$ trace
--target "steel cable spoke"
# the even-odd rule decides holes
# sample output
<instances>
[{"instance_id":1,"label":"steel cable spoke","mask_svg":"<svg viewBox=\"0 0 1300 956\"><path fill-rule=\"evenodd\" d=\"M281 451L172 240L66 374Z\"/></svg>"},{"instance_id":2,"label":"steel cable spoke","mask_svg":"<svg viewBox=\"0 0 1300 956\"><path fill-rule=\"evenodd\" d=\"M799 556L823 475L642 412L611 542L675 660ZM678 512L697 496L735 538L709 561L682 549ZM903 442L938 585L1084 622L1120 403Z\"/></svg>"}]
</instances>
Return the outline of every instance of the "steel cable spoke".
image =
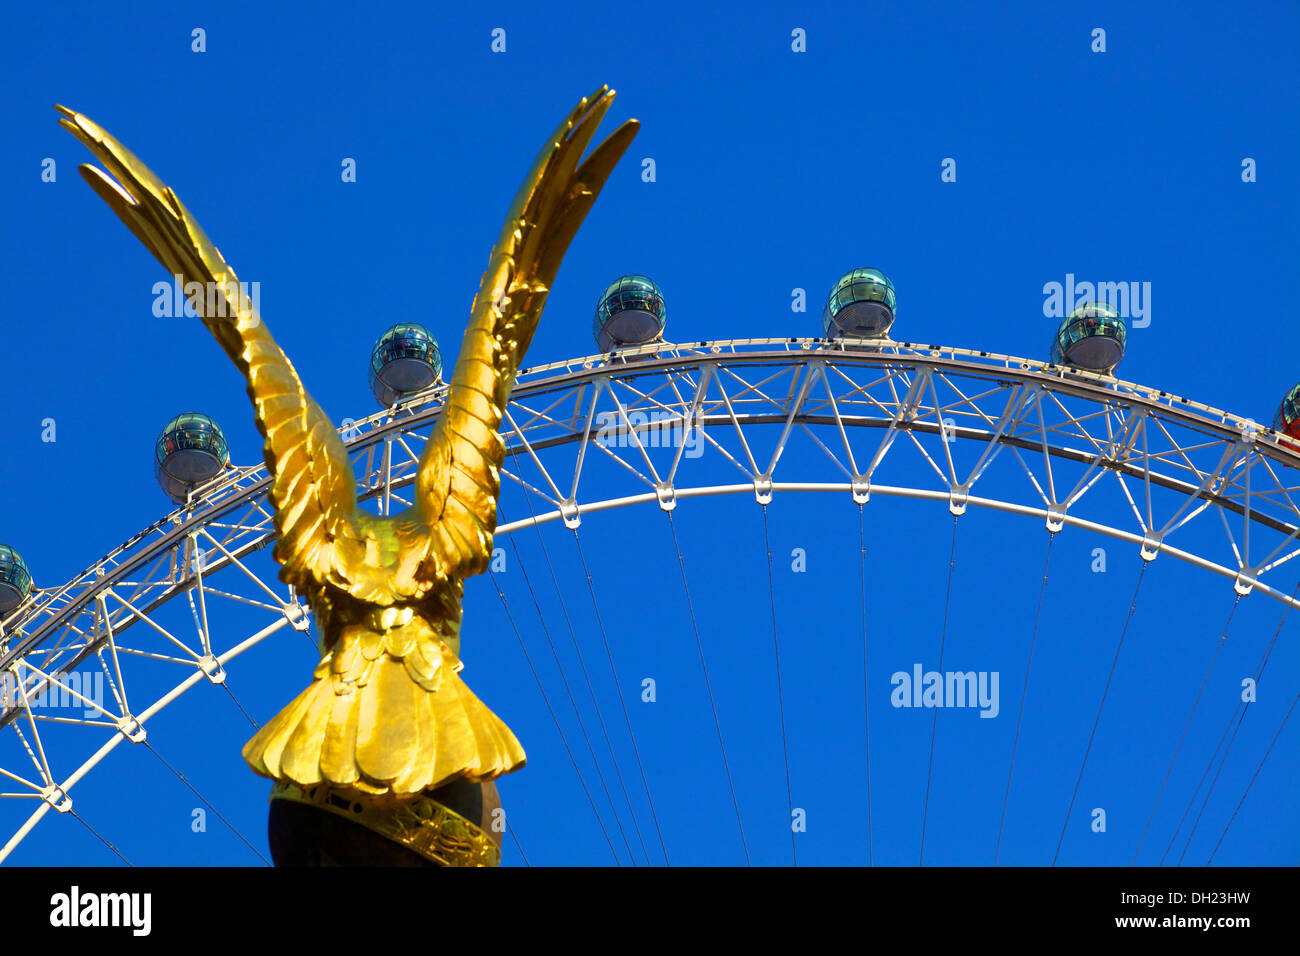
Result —
<instances>
[{"instance_id":1,"label":"steel cable spoke","mask_svg":"<svg viewBox=\"0 0 1300 956\"><path fill-rule=\"evenodd\" d=\"M587 564L576 527L573 533L584 575L587 581L595 615L606 653L612 678L616 687L626 726L633 749L638 768L666 864L670 865L663 835L632 725L621 683L618 677L608 639L600 613L595 591L594 582Z\"/></svg>"},{"instance_id":2,"label":"steel cable spoke","mask_svg":"<svg viewBox=\"0 0 1300 956\"><path fill-rule=\"evenodd\" d=\"M1135 612L1138 597L1149 562L1144 559L1125 622L1111 665L1078 774L1053 858L1052 867L1056 864L1084 773L1111 684L1124 643L1128 629Z\"/></svg>"},{"instance_id":3,"label":"steel cable spoke","mask_svg":"<svg viewBox=\"0 0 1300 956\"><path fill-rule=\"evenodd\" d=\"M141 741L148 750L189 789L252 851L268 866L272 865L270 861L223 815L207 800L187 777L168 762L154 747L147 739Z\"/></svg>"},{"instance_id":4,"label":"steel cable spoke","mask_svg":"<svg viewBox=\"0 0 1300 956\"><path fill-rule=\"evenodd\" d=\"M1229 739L1229 744L1224 749L1218 765L1207 789L1200 808L1187 837L1186 841L1176 864L1181 866L1207 807L1218 780L1225 766L1231 745L1241 725L1240 721ZM1241 716L1244 720L1244 710Z\"/></svg>"},{"instance_id":5,"label":"steel cable spoke","mask_svg":"<svg viewBox=\"0 0 1300 956\"><path fill-rule=\"evenodd\" d=\"M952 579L955 565L955 548L957 536L957 515L954 514L947 580L938 669L940 675L943 675L943 667L949 611ZM935 707L932 718L926 787L923 810L923 818L918 866L923 866L924 852L928 814L928 805L931 787L938 712L939 708Z\"/></svg>"},{"instance_id":6,"label":"steel cable spoke","mask_svg":"<svg viewBox=\"0 0 1300 956\"><path fill-rule=\"evenodd\" d=\"M515 829L507 824L507 828L516 847L520 855L524 862L526 867L532 867L528 859L516 834Z\"/></svg>"},{"instance_id":7,"label":"steel cable spoke","mask_svg":"<svg viewBox=\"0 0 1300 956\"><path fill-rule=\"evenodd\" d=\"M1135 865L1178 757L1220 651L1226 642L1230 626L1241 599L1241 595L1237 594L1219 639L1212 654L1174 751L1130 865Z\"/></svg>"},{"instance_id":8,"label":"steel cable spoke","mask_svg":"<svg viewBox=\"0 0 1300 956\"><path fill-rule=\"evenodd\" d=\"M116 846L101 835L82 817L74 810L69 807L68 812L82 824L93 835L129 867L134 868L132 864L126 859Z\"/></svg>"},{"instance_id":9,"label":"steel cable spoke","mask_svg":"<svg viewBox=\"0 0 1300 956\"><path fill-rule=\"evenodd\" d=\"M515 538L511 534L510 539L512 548L528 589L567 696L571 705L603 791L615 820L618 830L634 867L636 862L600 765L563 666L561 662L540 604L521 556Z\"/></svg>"},{"instance_id":10,"label":"steel cable spoke","mask_svg":"<svg viewBox=\"0 0 1300 956\"><path fill-rule=\"evenodd\" d=\"M769 590L779 709L789 816L793 864L797 866L797 850L793 820L793 807L790 768L781 676L778 633L776 617L772 556L767 517L767 507L763 504L762 509L767 570L769 581Z\"/></svg>"},{"instance_id":11,"label":"steel cable spoke","mask_svg":"<svg viewBox=\"0 0 1300 956\"><path fill-rule=\"evenodd\" d=\"M1057 533L1049 531L1048 543L1035 613L1027 661L1009 767L1007 780L1001 812L993 865L997 866L1001 845L1015 762L1029 684L1033 657L1047 582L1052 548Z\"/></svg>"},{"instance_id":12,"label":"steel cable spoke","mask_svg":"<svg viewBox=\"0 0 1300 956\"><path fill-rule=\"evenodd\" d=\"M1245 801L1259 774L1277 742L1300 699L1299 691L1283 718L1270 743L1227 822L1206 863L1207 867L1212 862L1237 815Z\"/></svg>"},{"instance_id":13,"label":"steel cable spoke","mask_svg":"<svg viewBox=\"0 0 1300 956\"><path fill-rule=\"evenodd\" d=\"M494 572L489 571L489 576L501 602L509 622L544 701L546 707L554 723L560 738L603 835L617 864L622 866L613 844L571 748L566 738L544 687L524 643L520 632L509 609L505 594L497 582Z\"/></svg>"},{"instance_id":14,"label":"steel cable spoke","mask_svg":"<svg viewBox=\"0 0 1300 956\"><path fill-rule=\"evenodd\" d=\"M1239 701L1223 730L1218 743L1197 784L1161 858L1159 865L1163 865L1165 860L1172 849L1191 808L1195 803L1197 796L1227 739L1229 750L1239 731L1249 706L1249 701ZM1290 605L1286 604L1274 633L1262 656L1254 674L1254 679L1257 685L1266 667L1289 613ZM1300 591L1300 580L1292 591L1292 600ZM1223 766L1222 762L1214 778L1216 782ZM1204 810L1204 804L1198 814L1197 821ZM1224 761L1226 761L1228 751L1224 749ZM1190 834L1186 845L1190 847ZM1208 803L1209 791L1205 801Z\"/></svg>"},{"instance_id":15,"label":"steel cable spoke","mask_svg":"<svg viewBox=\"0 0 1300 956\"><path fill-rule=\"evenodd\" d=\"M712 691L698 626L689 589L683 555L680 548L671 511L666 511L679 564L685 597L697 646L706 688L709 699L725 772L727 778L747 866L751 864L738 801L727 756L715 699Z\"/></svg>"},{"instance_id":16,"label":"steel cable spoke","mask_svg":"<svg viewBox=\"0 0 1300 956\"><path fill-rule=\"evenodd\" d=\"M260 725L252 718L234 694L229 685L228 674L226 680L222 681L220 686L224 689L241 713L252 727L255 731L260 729Z\"/></svg>"},{"instance_id":17,"label":"steel cable spoke","mask_svg":"<svg viewBox=\"0 0 1300 956\"><path fill-rule=\"evenodd\" d=\"M526 491L524 497L528 507L547 568L558 598L564 620L584 678L612 764L646 863L650 864L648 854L635 812L632 806L619 763L590 678L562 592L533 508L529 497ZM616 814L616 819L634 867L636 865L635 856Z\"/></svg>"},{"instance_id":18,"label":"steel cable spoke","mask_svg":"<svg viewBox=\"0 0 1300 956\"><path fill-rule=\"evenodd\" d=\"M873 866L870 759L869 706L869 688L868 671L865 554L866 554L864 532L863 505L859 504L860 583L861 587L861 612L864 690L864 721L867 817L868 865Z\"/></svg>"},{"instance_id":19,"label":"steel cable spoke","mask_svg":"<svg viewBox=\"0 0 1300 956\"><path fill-rule=\"evenodd\" d=\"M1214 766L1217 758L1231 732L1235 739L1235 732L1233 728L1233 719L1237 719L1236 728L1240 728L1245 712L1243 705L1239 703L1220 736L1219 740L1197 784L1192 793L1180 819L1161 858L1159 865L1163 865L1165 860L1176 842L1179 834L1190 810L1194 806L1201 789ZM1216 771L1215 780L1219 775ZM1200 819L1199 812L1196 820ZM1224 756L1226 761L1226 750Z\"/></svg>"}]
</instances>

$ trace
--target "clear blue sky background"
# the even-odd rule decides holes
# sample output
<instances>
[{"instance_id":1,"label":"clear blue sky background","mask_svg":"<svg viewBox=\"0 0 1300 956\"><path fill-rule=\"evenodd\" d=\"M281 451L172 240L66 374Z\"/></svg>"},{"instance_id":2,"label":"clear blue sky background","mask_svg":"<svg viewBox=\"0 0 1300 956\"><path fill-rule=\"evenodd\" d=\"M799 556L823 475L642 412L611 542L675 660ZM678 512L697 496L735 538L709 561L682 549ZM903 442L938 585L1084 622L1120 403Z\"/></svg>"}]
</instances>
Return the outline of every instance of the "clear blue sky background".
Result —
<instances>
[{"instance_id":1,"label":"clear blue sky background","mask_svg":"<svg viewBox=\"0 0 1300 956\"><path fill-rule=\"evenodd\" d=\"M364 368L371 342L394 321L423 321L453 353L503 212L541 142L572 103L604 82L620 91L607 126L635 115L644 127L571 248L529 356L530 365L591 352L590 317L602 286L628 271L653 275L667 291L670 340L817 334L821 299L839 274L858 265L884 268L899 288L898 337L1040 357L1053 329L1042 313L1043 283L1066 278L1152 282L1152 324L1132 334L1123 376L1266 421L1296 378L1297 46L1300 18L1293 3L1229 4L600 4L549 5L315 4L301 9L235 2L209 5L25 5L0 39L5 111L0 450L0 539L21 548L41 586L56 586L170 509L151 477L151 441L174 412L202 408L224 423L236 463L259 460L259 442L239 377L198 323L153 317L151 287L162 271L75 174L86 151L55 124L54 101L88 113L142 157L181 196L244 279L261 281L262 312L318 400L336 420L372 411ZM808 812L799 863L865 863L867 852L856 509L846 500L778 497L770 509L794 804ZM665 520L647 506L588 518L581 531L673 864L744 862ZM1233 596L1227 581L1162 557L1149 570L1061 853L1065 864L1129 863ZM939 714L926 864L991 863L1046 535L1038 522L972 510L959 528L946 666L1001 672L1002 715ZM684 502L676 512L753 862L789 863L790 845L760 513L750 498ZM1141 561L1126 547L1069 530L1056 543L1001 862L1049 863ZM937 663L951 521L943 506L875 498L867 508L873 860L916 863L932 713L888 707L889 672ZM530 766L500 784L513 827L531 863L613 863L489 582L469 583L463 649L470 686L512 726L529 752ZM192 833L193 795L144 748L123 746L73 792L78 811L136 864L257 864L257 858L217 820ZM202 686L150 724L150 742L264 851L266 788L237 754L251 730L223 692ZM1281 605L1256 595L1241 603L1141 859L1156 863L1279 619ZM1297 689L1299 618L1290 619L1184 862L1204 863ZM1215 862L1295 864L1300 856L1294 788L1300 727L1287 727ZM568 531L551 525L542 534L590 668L652 858L660 860ZM230 686L262 721L304 685L313 659L302 636L284 633L233 666ZM502 586L590 785L597 786L513 551ZM11 859L22 864L114 864L118 860L72 818L49 816ZM517 542L571 679L581 680L537 536ZM31 805L2 802L0 818L9 834ZM790 312L792 288L809 289L810 312ZM809 573L792 574L786 555L806 548ZM1097 544L1108 546L1107 574L1088 570ZM658 702L639 702L641 678L657 679ZM1107 833L1089 831L1092 807L1107 809ZM342 158L357 159L358 183L340 182ZM957 159L957 183L940 183L942 158ZM207 53L191 53L191 28L207 30ZM656 159L657 183L640 181L641 158ZM1242 158L1257 160L1258 183L1241 182ZM494 27L507 30L507 53L489 51ZM56 419L58 442L40 442L42 419ZM1092 28L1106 29L1107 52L1090 52ZM807 53L790 51L793 28L807 30ZM57 182L41 182L42 158L57 160ZM601 799L619 859L629 856Z\"/></svg>"}]
</instances>

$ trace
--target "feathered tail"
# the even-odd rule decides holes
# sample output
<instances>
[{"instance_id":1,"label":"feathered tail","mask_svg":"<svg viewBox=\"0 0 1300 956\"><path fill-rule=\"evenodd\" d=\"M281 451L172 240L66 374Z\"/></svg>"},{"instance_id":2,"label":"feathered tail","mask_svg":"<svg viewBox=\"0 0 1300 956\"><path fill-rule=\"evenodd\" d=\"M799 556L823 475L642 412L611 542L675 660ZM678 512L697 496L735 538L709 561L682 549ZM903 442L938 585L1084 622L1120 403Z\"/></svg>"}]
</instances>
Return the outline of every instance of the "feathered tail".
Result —
<instances>
[{"instance_id":1,"label":"feathered tail","mask_svg":"<svg viewBox=\"0 0 1300 956\"><path fill-rule=\"evenodd\" d=\"M409 796L460 777L475 781L490 780L524 766L524 750L508 727L471 692L458 674L463 665L423 620L417 617L406 624L382 634L357 628L344 633L335 648L317 667L312 684L255 735L243 748L243 756L255 773L283 782L291 781L303 787L323 783L372 795Z\"/></svg>"}]
</instances>

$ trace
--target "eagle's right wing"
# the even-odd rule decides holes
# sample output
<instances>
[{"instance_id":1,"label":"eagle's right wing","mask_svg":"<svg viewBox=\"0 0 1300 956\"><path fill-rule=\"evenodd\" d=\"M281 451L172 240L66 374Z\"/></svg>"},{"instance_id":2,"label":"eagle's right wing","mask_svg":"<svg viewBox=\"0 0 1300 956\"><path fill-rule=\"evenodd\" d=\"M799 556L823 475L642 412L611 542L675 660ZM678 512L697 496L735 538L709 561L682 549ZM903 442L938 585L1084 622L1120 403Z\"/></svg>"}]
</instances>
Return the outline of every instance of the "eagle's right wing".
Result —
<instances>
[{"instance_id":1,"label":"eagle's right wing","mask_svg":"<svg viewBox=\"0 0 1300 956\"><path fill-rule=\"evenodd\" d=\"M512 205L472 307L472 315L452 377L445 410L423 453L416 479L416 511L433 529L437 576L482 573L491 557L504 446L498 432L520 362L536 330L547 295L569 245L603 185L639 129L635 119L625 122L578 165L615 93L604 87L580 101L543 147Z\"/></svg>"},{"instance_id":2,"label":"eagle's right wing","mask_svg":"<svg viewBox=\"0 0 1300 956\"><path fill-rule=\"evenodd\" d=\"M350 517L356 505L355 482L345 447L325 414L307 393L293 367L241 290L235 274L172 190L160 181L141 161L88 117L60 106L60 124L82 141L107 168L112 176L89 164L79 167L84 178L171 275L180 275L182 283L199 282L203 291L190 300L207 327L244 376L264 442L264 456L272 478L270 493L278 539L273 553L282 566L281 578L309 596L328 583L346 589L359 598L373 597L384 589L379 574L370 574L357 562L341 560L340 545L350 552L363 548L360 531Z\"/></svg>"}]
</instances>

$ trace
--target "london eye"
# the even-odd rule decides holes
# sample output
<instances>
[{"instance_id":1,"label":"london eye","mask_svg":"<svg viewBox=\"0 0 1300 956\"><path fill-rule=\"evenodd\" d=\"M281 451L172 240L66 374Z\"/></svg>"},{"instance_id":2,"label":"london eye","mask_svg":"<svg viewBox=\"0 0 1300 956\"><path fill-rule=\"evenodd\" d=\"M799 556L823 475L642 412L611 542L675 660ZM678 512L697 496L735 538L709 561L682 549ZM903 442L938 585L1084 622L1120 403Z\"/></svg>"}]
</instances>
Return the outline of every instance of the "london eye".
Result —
<instances>
[{"instance_id":1,"label":"london eye","mask_svg":"<svg viewBox=\"0 0 1300 956\"><path fill-rule=\"evenodd\" d=\"M917 318L894 319L899 296L884 271L854 268L829 289L819 335L684 342L669 322L664 289L642 274L616 278L598 298L592 329L599 352L522 371L500 432L507 448L497 552L475 600L499 611L493 655L510 655L548 743L544 772L578 804L568 812L593 861L620 864L798 862L808 799L797 770L810 745L797 714L816 703L791 692L791 670L810 657L856 721L833 748L862 773L841 811L865 832L848 859L875 863L873 828L914 831L915 863L934 859L959 784L933 754L955 727L942 702L944 670L973 614L970 598L954 600L954 579L993 571L1019 577L1024 614L1007 616L1017 665L1003 673L1001 710L1016 723L985 786L982 850L958 852L961 862L1066 862L1089 825L1088 781L1098 729L1114 719L1131 623L1147 577L1178 563L1224 613L1181 638L1205 677L1158 720L1182 733L1160 741L1141 791L1151 813L1123 853L1143 862L1212 862L1266 777L1272 727L1244 723L1252 698L1208 714L1202 695L1242 604L1278 628L1250 647L1258 683L1296 597L1294 557L1300 554L1295 392L1287 394L1271 426L1114 375L1128 345L1125 321L1104 301L1072 310L1040 359L920 342ZM176 508L65 583L53 587L10 546L0 547L0 628L6 684L0 754L7 858L73 816L124 861L110 822L140 797L122 792L79 815L82 782L132 748L152 755L258 858L258 839L237 830L186 774L181 761L207 760L200 749L164 755L149 733L183 697L225 709L254 728L263 715L240 699L241 665L271 647L291 658L314 654L311 608L266 570L273 530L265 465L231 465L221 424L197 411L167 421L154 447L154 477ZM422 450L446 400L438 345L426 327L406 322L380 334L369 360L369 383L382 409L340 423L363 502L381 516L408 504ZM922 688L889 684L876 607L906 599L902 554L921 510L930 522L916 551L937 570L932 616L940 627L912 655L939 674L939 700L922 731L930 756L906 811L891 803L888 709L922 704ZM840 539L833 569L817 558L812 574L835 577L833 593L860 619L862 637L822 634L816 602L792 609L779 581L820 537L775 514L783 502L823 500ZM771 628L742 663L697 611L702 592L738 585L709 567L736 555L746 540L746 590L728 603ZM686 770L698 779L714 849L692 852L693 827L655 798L664 774ZM1025 753L1060 747L1059 799L1041 822L1016 801L1018 786L1038 771ZM1101 576L1060 567L1058 536L1132 574L1132 597L1102 609ZM1087 682L1043 666L1044 642L1078 618L1090 619ZM696 698L689 746L646 725L645 706L688 679ZM661 618L670 605L673 624L660 632L676 663L650 678L631 632L637 617ZM1077 693L1087 743L1032 722L1035 704ZM996 542L1008 526L1039 536L1042 566L1000 569ZM735 726L775 703L779 729L762 760L735 745ZM636 595L648 555L674 569L681 588ZM993 538L963 549L971 514L1000 514ZM515 814L505 846L527 861L529 818ZM1244 725L1254 766L1223 769ZM765 684L738 708L734 676ZM1209 760L1186 740L1191 727L1214 746ZM752 787L756 763L767 769L763 789ZM1011 599L983 584L985 602ZM635 539L619 526L640 514Z\"/></svg>"}]
</instances>

